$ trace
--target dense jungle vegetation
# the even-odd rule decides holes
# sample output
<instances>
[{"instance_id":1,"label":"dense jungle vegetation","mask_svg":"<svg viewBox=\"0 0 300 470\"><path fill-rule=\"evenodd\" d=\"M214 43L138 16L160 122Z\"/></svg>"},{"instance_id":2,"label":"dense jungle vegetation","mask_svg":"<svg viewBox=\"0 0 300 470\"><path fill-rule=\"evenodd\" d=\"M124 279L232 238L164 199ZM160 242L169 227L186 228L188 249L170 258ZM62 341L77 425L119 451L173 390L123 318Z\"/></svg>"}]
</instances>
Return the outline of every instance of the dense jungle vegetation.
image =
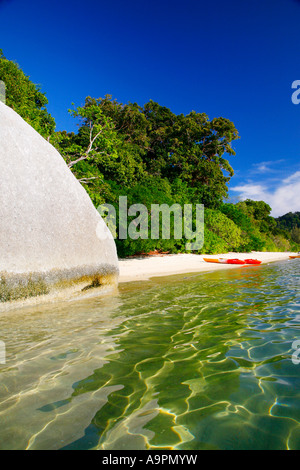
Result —
<instances>
[{"instance_id":1,"label":"dense jungle vegetation","mask_svg":"<svg viewBox=\"0 0 300 470\"><path fill-rule=\"evenodd\" d=\"M108 95L103 98L87 97L83 106L70 111L79 124L77 133L55 130L55 120L47 111L48 100L40 88L29 79L15 62L8 60L0 49L0 79L6 84L6 104L15 110L60 152L71 170L88 192L95 206L106 203L118 208L119 196L128 196L128 205L143 204L150 210L152 204L181 204L205 204L205 240L201 253L222 253L232 251L298 251L300 247L300 213L290 213L277 219L270 216L271 207L263 201L246 200L234 204L226 202L229 182L235 171L229 162L236 155L232 144L239 136L234 124L226 118L220 117L211 119L204 113L174 114L171 110L151 100L143 106L133 103L121 104ZM184 252L187 239L171 239L116 239L118 254L122 257L157 250L173 253Z\"/></svg>"}]
</instances>

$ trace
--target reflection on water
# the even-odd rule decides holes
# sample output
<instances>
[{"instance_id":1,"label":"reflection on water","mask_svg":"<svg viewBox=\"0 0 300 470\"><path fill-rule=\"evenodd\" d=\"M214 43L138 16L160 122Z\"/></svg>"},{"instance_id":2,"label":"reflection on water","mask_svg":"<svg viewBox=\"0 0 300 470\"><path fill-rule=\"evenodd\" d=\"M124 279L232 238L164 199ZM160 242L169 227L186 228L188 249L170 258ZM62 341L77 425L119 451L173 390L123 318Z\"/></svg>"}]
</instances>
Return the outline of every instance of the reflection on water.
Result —
<instances>
[{"instance_id":1,"label":"reflection on water","mask_svg":"<svg viewBox=\"0 0 300 470\"><path fill-rule=\"evenodd\" d=\"M122 285L117 295L31 308L0 314L0 339L6 343L7 365L0 367L0 449L290 449L300 449L300 366L292 363L292 342L300 337L299 264L297 260L258 267L241 268L220 273L178 276Z\"/></svg>"}]
</instances>

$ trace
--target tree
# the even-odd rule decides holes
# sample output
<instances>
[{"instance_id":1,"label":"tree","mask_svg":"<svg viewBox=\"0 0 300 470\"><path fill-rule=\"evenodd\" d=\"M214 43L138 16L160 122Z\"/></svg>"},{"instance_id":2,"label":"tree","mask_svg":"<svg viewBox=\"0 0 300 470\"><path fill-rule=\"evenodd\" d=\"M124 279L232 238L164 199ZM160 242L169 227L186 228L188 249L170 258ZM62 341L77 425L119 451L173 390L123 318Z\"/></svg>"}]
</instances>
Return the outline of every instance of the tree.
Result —
<instances>
[{"instance_id":1,"label":"tree","mask_svg":"<svg viewBox=\"0 0 300 470\"><path fill-rule=\"evenodd\" d=\"M295 226L291 231L291 235L292 239L295 243L300 244L300 228Z\"/></svg>"},{"instance_id":2,"label":"tree","mask_svg":"<svg viewBox=\"0 0 300 470\"><path fill-rule=\"evenodd\" d=\"M286 214L277 218L277 223L280 228L289 230L290 231L295 227L299 227L300 229L300 212L296 212L294 213L290 212Z\"/></svg>"},{"instance_id":3,"label":"tree","mask_svg":"<svg viewBox=\"0 0 300 470\"><path fill-rule=\"evenodd\" d=\"M109 95L102 99L96 100L98 106L102 109L103 113L113 121L118 135L127 145L127 152L135 154L135 159L138 154L147 173L159 178L167 178L171 183L179 178L195 189L195 199L209 207L217 207L227 195L227 184L233 174L233 170L224 154L235 155L231 142L238 138L238 133L232 122L224 118L216 118L210 121L206 115L193 112L187 115L176 115L169 109L151 101L142 107L135 103L122 104L115 101Z\"/></svg>"},{"instance_id":4,"label":"tree","mask_svg":"<svg viewBox=\"0 0 300 470\"><path fill-rule=\"evenodd\" d=\"M13 109L38 132L44 137L47 138L52 135L55 129L55 120L47 111L46 106L48 103L46 96L41 91L40 87L34 84L23 72L16 63L7 59L4 55L2 50L0 48L0 80L4 82L6 87L6 104Z\"/></svg>"},{"instance_id":5,"label":"tree","mask_svg":"<svg viewBox=\"0 0 300 470\"><path fill-rule=\"evenodd\" d=\"M227 184L234 172L228 161L224 158L224 154L235 155L230 142L238 138L238 133L232 122L224 118L215 118L211 122L206 114L200 114L193 111L187 115L175 115L167 108L161 106L157 103L151 101L144 106L144 113L150 125L149 139L150 143L145 159L149 171L167 178L171 181L178 177L187 182L196 189L196 197L208 207L214 207L220 204L223 198L227 196ZM223 170L229 175L224 176Z\"/></svg>"},{"instance_id":6,"label":"tree","mask_svg":"<svg viewBox=\"0 0 300 470\"><path fill-rule=\"evenodd\" d=\"M78 134L62 132L57 132L51 139L51 143L58 149L77 178L86 188L95 205L105 202L113 202L117 199L110 188L110 180L117 184L129 186L141 178L143 171L143 165L135 145L131 144L116 130L116 126L112 118L104 111L102 99L87 97L84 106L69 112L80 121Z\"/></svg>"},{"instance_id":7,"label":"tree","mask_svg":"<svg viewBox=\"0 0 300 470\"><path fill-rule=\"evenodd\" d=\"M118 141L118 137L112 119L106 116L97 102L99 100L94 100L88 97L84 107L80 107L75 110L70 111L73 116L79 118L82 124L79 130L77 138L68 148L68 167L70 168L82 161L87 160L92 160L96 163L100 162L103 155L108 155L113 158L118 156L117 155L115 148Z\"/></svg>"},{"instance_id":8,"label":"tree","mask_svg":"<svg viewBox=\"0 0 300 470\"><path fill-rule=\"evenodd\" d=\"M249 217L254 224L258 227L260 231L265 232L270 232L274 231L277 225L276 220L272 217L270 215L272 209L268 204L263 201L256 201L248 199L244 201L237 203L237 207L245 214Z\"/></svg>"}]
</instances>

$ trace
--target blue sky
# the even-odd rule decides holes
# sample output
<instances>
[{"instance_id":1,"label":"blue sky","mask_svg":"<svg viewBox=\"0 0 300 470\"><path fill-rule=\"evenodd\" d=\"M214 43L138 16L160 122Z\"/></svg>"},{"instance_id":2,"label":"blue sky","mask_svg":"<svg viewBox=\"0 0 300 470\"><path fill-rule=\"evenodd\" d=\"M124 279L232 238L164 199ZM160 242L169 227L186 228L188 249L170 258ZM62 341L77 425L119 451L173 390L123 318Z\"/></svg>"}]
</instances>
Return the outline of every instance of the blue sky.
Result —
<instances>
[{"instance_id":1,"label":"blue sky","mask_svg":"<svg viewBox=\"0 0 300 470\"><path fill-rule=\"evenodd\" d=\"M232 201L242 198L263 199L272 206L274 217L290 211L300 211L300 105L292 104L292 83L300 78L300 36L299 32L300 0L228 0L205 1L199 0L172 1L158 0L144 1L98 0L74 1L0 0L0 46L8 59L15 60L34 82L41 85L49 100L48 110L56 119L57 129L76 130L76 123L67 111L74 101L76 106L82 105L87 95L98 97L110 94L120 102L136 102L142 105L151 99L170 108L174 113L205 112L210 118L222 116L232 120L240 133L241 139L233 144L238 155L229 159L236 172L230 183L230 196Z\"/></svg>"}]
</instances>

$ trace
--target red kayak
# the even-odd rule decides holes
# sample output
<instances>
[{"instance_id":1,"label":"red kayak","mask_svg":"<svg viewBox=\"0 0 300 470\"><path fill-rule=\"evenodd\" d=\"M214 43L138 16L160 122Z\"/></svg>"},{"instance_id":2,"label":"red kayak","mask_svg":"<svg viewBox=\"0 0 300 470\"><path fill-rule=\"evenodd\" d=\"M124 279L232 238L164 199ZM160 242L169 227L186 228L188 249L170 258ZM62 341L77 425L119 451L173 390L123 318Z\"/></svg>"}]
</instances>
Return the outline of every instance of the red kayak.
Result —
<instances>
[{"instance_id":1,"label":"red kayak","mask_svg":"<svg viewBox=\"0 0 300 470\"><path fill-rule=\"evenodd\" d=\"M245 262L247 264L252 264L257 265L261 264L261 261L254 259L246 259Z\"/></svg>"},{"instance_id":2,"label":"red kayak","mask_svg":"<svg viewBox=\"0 0 300 470\"><path fill-rule=\"evenodd\" d=\"M242 260L236 259L228 259L227 262L227 264L246 264L246 262Z\"/></svg>"},{"instance_id":3,"label":"red kayak","mask_svg":"<svg viewBox=\"0 0 300 470\"><path fill-rule=\"evenodd\" d=\"M250 259L242 260L238 259L212 258L203 258L205 262L216 263L230 264L245 265L260 265L261 263L261 261L254 259Z\"/></svg>"}]
</instances>

